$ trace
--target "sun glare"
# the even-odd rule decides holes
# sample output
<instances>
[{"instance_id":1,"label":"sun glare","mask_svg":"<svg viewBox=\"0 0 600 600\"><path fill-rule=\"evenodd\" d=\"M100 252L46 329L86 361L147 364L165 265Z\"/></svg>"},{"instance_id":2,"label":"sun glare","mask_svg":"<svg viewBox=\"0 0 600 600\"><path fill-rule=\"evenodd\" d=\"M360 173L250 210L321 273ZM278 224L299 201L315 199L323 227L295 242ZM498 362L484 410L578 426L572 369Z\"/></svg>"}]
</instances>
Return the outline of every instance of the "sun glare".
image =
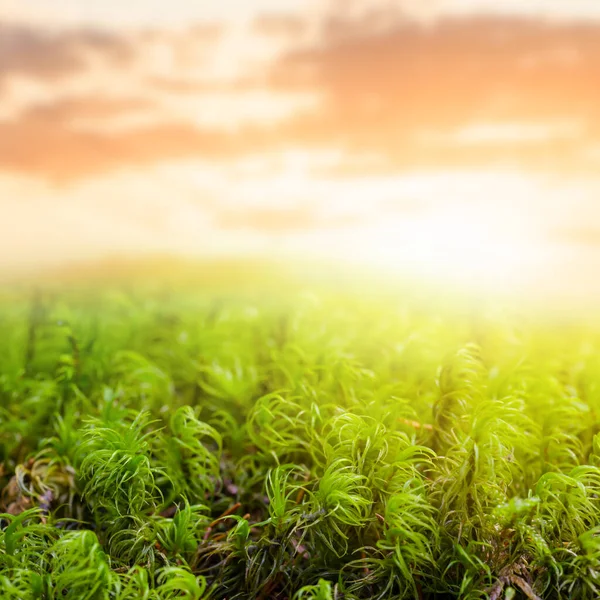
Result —
<instances>
[{"instance_id":1,"label":"sun glare","mask_svg":"<svg viewBox=\"0 0 600 600\"><path fill-rule=\"evenodd\" d=\"M338 189L333 193L336 183L332 182L320 190L324 197L343 197L346 218L355 217L351 232L336 232L333 226L322 239L323 247L316 248L348 263L365 264L396 276L408 275L433 282L444 281L474 290L516 292L539 276L546 262L556 250L539 230L528 211L545 197L543 187L530 178L512 173L454 173L434 172L387 179L337 183ZM345 216L330 203L329 210L340 223Z\"/></svg>"},{"instance_id":2,"label":"sun glare","mask_svg":"<svg viewBox=\"0 0 600 600\"><path fill-rule=\"evenodd\" d=\"M476 291L501 288L505 290L520 285L530 273L545 250L541 244L524 240L515 235L508 237L501 227L489 223L448 215L432 215L420 219L412 224L401 221L381 224L372 228L366 237L366 242L370 248L366 255L376 266L397 274L407 274L431 281L447 281Z\"/></svg>"}]
</instances>

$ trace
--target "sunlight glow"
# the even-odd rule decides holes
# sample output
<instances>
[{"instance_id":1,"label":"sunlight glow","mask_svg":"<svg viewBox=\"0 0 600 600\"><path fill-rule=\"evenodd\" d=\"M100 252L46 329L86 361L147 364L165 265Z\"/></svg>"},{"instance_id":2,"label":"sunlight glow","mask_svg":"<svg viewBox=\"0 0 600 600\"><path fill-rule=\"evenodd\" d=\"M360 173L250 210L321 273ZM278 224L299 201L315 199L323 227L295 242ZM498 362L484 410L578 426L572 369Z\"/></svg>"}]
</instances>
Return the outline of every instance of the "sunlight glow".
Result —
<instances>
[{"instance_id":1,"label":"sunlight glow","mask_svg":"<svg viewBox=\"0 0 600 600\"><path fill-rule=\"evenodd\" d=\"M0 269L40 268L112 255L145 257L155 252L195 258L222 255L341 263L379 270L400 281L404 275L475 289L513 290L562 284L564 289L584 289L600 270L600 148L598 140L600 117L593 75L600 69L600 5L597 0L436 0L429 2L410 0L222 0L218 2L144 0L91 2L75 0L0 0Z\"/></svg>"}]
</instances>

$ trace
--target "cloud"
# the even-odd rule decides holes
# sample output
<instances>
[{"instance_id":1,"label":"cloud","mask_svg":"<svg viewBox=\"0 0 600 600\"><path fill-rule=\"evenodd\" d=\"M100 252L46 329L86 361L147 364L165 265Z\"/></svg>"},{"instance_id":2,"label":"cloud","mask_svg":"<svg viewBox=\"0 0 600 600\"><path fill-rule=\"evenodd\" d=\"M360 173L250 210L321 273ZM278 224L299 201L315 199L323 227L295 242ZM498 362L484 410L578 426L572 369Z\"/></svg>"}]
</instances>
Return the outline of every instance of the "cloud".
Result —
<instances>
[{"instance_id":1,"label":"cloud","mask_svg":"<svg viewBox=\"0 0 600 600\"><path fill-rule=\"evenodd\" d=\"M0 123L0 168L42 177L63 184L115 170L148 166L164 161L192 157L203 157L208 160L222 160L241 150L239 141L220 131L204 130L185 123L167 123L133 129L117 134L83 131L78 131L53 120L46 121L24 118L17 121ZM247 134L244 138L246 144L253 144L253 135Z\"/></svg>"},{"instance_id":2,"label":"cloud","mask_svg":"<svg viewBox=\"0 0 600 600\"><path fill-rule=\"evenodd\" d=\"M458 130L475 121L506 123L525 122L541 129L550 128L558 121L577 121L585 124L588 136L600 131L600 106L595 88L600 72L600 24L551 24L526 19L484 17L442 20L424 27L392 11L377 11L358 20L333 18L323 23L321 43L295 49L283 56L272 72L273 88L291 90L320 89L323 99L319 109L296 117L288 126L287 138L315 147L325 144L345 148L348 154L378 152L384 160L401 167L419 164L451 164L471 160L475 163L508 159L545 164L560 160L561 152L556 152L551 139L528 140L522 155L518 138L502 146L476 149L430 144L427 148L415 141L422 132L436 131L443 135Z\"/></svg>"},{"instance_id":3,"label":"cloud","mask_svg":"<svg viewBox=\"0 0 600 600\"><path fill-rule=\"evenodd\" d=\"M554 123L516 122L477 122L468 124L454 131L441 133L437 132L424 132L418 137L424 144L475 145L518 143L522 144L544 142L556 139L567 140L579 137L582 129L581 124L576 121L572 122L567 121Z\"/></svg>"},{"instance_id":4,"label":"cloud","mask_svg":"<svg viewBox=\"0 0 600 600\"><path fill-rule=\"evenodd\" d=\"M295 206L285 209L256 207L250 210L225 210L217 211L215 215L215 221L218 227L225 230L255 230L273 233L284 234L288 232L303 231L317 227L323 223L319 215L311 206Z\"/></svg>"},{"instance_id":5,"label":"cloud","mask_svg":"<svg viewBox=\"0 0 600 600\"><path fill-rule=\"evenodd\" d=\"M41 79L52 80L84 69L91 56L100 56L112 63L124 63L132 57L132 48L125 38L107 32L88 29L52 32L6 23L0 23L0 81L11 75Z\"/></svg>"},{"instance_id":6,"label":"cloud","mask_svg":"<svg viewBox=\"0 0 600 600\"><path fill-rule=\"evenodd\" d=\"M78 96L58 99L43 103L35 104L25 111L25 119L31 122L46 123L52 123L57 124L86 119L101 120L133 113L150 108L154 105L149 99L135 98L105 98L98 96Z\"/></svg>"},{"instance_id":7,"label":"cloud","mask_svg":"<svg viewBox=\"0 0 600 600\"><path fill-rule=\"evenodd\" d=\"M498 118L506 118L562 111L570 113L583 109L596 115L599 110L593 91L593 82L581 78L598 73L600 66L600 25L549 25L533 21L502 18L478 18L446 20L428 27L422 27L399 16L395 20L375 14L362 23L332 18L323 25L322 44L289 52L279 63L273 74L273 85L294 88L314 85L326 92L331 111L343 108L346 115L360 118L359 123L369 124L369 118L376 117L416 126L425 123L461 123L478 110ZM566 53L579 57L575 62L564 62Z\"/></svg>"},{"instance_id":8,"label":"cloud","mask_svg":"<svg viewBox=\"0 0 600 600\"><path fill-rule=\"evenodd\" d=\"M223 81L219 82L211 80L193 78L174 75L169 76L151 76L146 81L150 88L154 90L180 96L222 93L227 93L233 95L245 92L250 92L258 90L264 90L264 84L260 77L249 75L246 77L229 81Z\"/></svg>"},{"instance_id":9,"label":"cloud","mask_svg":"<svg viewBox=\"0 0 600 600\"><path fill-rule=\"evenodd\" d=\"M214 224L220 229L226 231L256 231L267 234L284 235L320 229L343 229L361 223L361 216L347 212L342 215L327 215L312 205L304 203L291 206L286 208L266 207L255 207L251 209L242 209L238 207L234 210L220 209L213 207Z\"/></svg>"},{"instance_id":10,"label":"cloud","mask_svg":"<svg viewBox=\"0 0 600 600\"><path fill-rule=\"evenodd\" d=\"M309 21L302 16L288 13L264 13L256 18L253 23L254 31L260 35L267 36L283 37L289 40L298 38L306 34L310 27Z\"/></svg>"},{"instance_id":11,"label":"cloud","mask_svg":"<svg viewBox=\"0 0 600 600\"><path fill-rule=\"evenodd\" d=\"M0 79L8 74L50 79L63 75L71 87L53 83L54 96L13 111L11 120L0 121L0 169L26 173L65 183L114 170L150 165L185 157L220 161L292 149L333 151L341 157L337 164L314 167L316 176L344 176L428 168L510 166L562 172L597 169L597 161L589 150L600 139L600 105L595 87L600 75L600 23L551 23L515 17L447 18L423 25L386 6L351 16L347 12L313 23L285 14L267 13L253 22L253 34L280 36L288 41L264 63L264 56L241 69L236 52L245 47L216 24L190 28L180 34L152 30L125 37L89 30L50 33L13 25L0 25ZM115 89L101 92L91 73L86 87L75 82L75 74L85 68L91 56L101 57L106 63L100 82ZM310 36L299 35L307 27L313 27ZM80 127L82 122L93 122L93 129ZM208 56L210 69L202 61Z\"/></svg>"}]
</instances>

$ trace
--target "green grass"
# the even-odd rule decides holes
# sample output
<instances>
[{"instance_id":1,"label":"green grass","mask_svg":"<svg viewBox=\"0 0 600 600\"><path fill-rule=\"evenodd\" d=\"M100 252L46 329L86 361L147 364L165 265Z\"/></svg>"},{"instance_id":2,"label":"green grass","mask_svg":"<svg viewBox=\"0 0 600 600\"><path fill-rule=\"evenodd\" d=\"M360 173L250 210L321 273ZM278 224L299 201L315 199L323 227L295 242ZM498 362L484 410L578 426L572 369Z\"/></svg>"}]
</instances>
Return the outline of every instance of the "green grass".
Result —
<instances>
[{"instance_id":1,"label":"green grass","mask_svg":"<svg viewBox=\"0 0 600 600\"><path fill-rule=\"evenodd\" d=\"M0 597L10 600L49 599L276 599L595 598L600 595L600 330L592 321L547 319L502 311L490 304L446 306L408 295L356 293L321 285L317 294L272 282L261 294L226 286L165 286L152 289L118 285L45 287L37 295L14 287L0 296Z\"/></svg>"}]
</instances>

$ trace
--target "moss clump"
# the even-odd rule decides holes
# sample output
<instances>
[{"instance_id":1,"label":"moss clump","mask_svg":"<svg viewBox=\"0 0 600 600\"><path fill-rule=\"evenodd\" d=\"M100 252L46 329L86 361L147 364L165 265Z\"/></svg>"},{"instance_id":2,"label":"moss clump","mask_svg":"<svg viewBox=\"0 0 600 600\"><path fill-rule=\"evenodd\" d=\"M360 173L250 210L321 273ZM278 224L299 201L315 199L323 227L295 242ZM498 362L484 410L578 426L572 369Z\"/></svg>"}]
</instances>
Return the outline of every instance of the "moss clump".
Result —
<instances>
[{"instance_id":1,"label":"moss clump","mask_svg":"<svg viewBox=\"0 0 600 600\"><path fill-rule=\"evenodd\" d=\"M269 599L597 598L600 588L600 327L489 313L483 308L475 315L397 298L366 299L324 290L316 295L285 293L270 297L203 291L126 293L110 288L92 295L77 289L40 292L32 304L25 293L5 292L0 304L0 597L8 599Z\"/></svg>"}]
</instances>

